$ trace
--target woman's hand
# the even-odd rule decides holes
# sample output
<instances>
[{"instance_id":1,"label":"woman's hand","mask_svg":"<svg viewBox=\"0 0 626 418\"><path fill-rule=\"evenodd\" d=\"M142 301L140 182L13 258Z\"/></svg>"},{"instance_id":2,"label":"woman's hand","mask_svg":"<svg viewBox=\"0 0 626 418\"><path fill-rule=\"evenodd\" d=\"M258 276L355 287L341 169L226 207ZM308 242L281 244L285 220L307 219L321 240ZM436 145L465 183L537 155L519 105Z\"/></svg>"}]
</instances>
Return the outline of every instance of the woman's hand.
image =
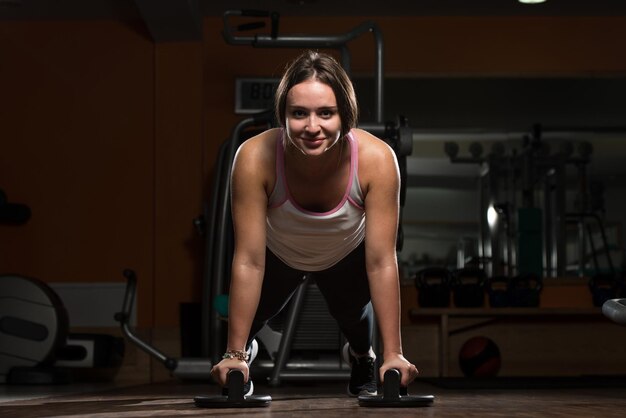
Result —
<instances>
[{"instance_id":1,"label":"woman's hand","mask_svg":"<svg viewBox=\"0 0 626 418\"><path fill-rule=\"evenodd\" d=\"M380 381L383 382L385 372L390 369L397 369L401 374L401 386L406 387L418 376L419 372L416 367L416 366L411 363L401 354L398 354L390 356L385 356L384 362L380 369Z\"/></svg>"},{"instance_id":2,"label":"woman's hand","mask_svg":"<svg viewBox=\"0 0 626 418\"><path fill-rule=\"evenodd\" d=\"M232 359L223 359L211 369L211 375L216 382L221 386L225 386L227 383L227 376L229 371L235 369L241 370L244 376L244 382L247 382L249 378L249 368L248 364L244 361L234 358Z\"/></svg>"}]
</instances>

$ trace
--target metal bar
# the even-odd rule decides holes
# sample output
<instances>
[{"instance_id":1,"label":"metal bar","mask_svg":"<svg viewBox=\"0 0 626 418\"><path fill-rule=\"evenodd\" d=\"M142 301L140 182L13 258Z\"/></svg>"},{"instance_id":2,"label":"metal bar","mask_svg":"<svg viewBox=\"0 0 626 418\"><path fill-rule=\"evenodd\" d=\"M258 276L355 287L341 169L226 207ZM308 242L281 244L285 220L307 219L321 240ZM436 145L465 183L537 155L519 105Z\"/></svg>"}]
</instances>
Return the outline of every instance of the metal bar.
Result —
<instances>
[{"instance_id":1,"label":"metal bar","mask_svg":"<svg viewBox=\"0 0 626 418\"><path fill-rule=\"evenodd\" d=\"M344 69L349 76L351 75L351 55L349 50L346 46L342 46L344 47L340 48L341 54L341 62Z\"/></svg>"},{"instance_id":2,"label":"metal bar","mask_svg":"<svg viewBox=\"0 0 626 418\"><path fill-rule=\"evenodd\" d=\"M133 343L146 353L152 356L164 364L168 369L173 370L176 368L176 360L169 357L154 347L150 345L138 337L131 328L128 322L133 308L133 302L135 298L137 281L135 273L130 270L123 271L127 281L123 304L121 312L114 316L120 323L123 334Z\"/></svg>"},{"instance_id":3,"label":"metal bar","mask_svg":"<svg viewBox=\"0 0 626 418\"><path fill-rule=\"evenodd\" d=\"M293 339L306 292L308 283L306 279L299 286L296 291L291 300L290 306L285 323L285 326L277 355L275 365L268 383L272 386L276 386L280 385L281 377L281 372L285 365L290 354Z\"/></svg>"},{"instance_id":4,"label":"metal bar","mask_svg":"<svg viewBox=\"0 0 626 418\"><path fill-rule=\"evenodd\" d=\"M606 253L607 261L609 265L609 269L610 269L613 275L615 275L615 269L610 252L610 250L604 226L602 221L597 214L591 215L595 218L598 223L602 239Z\"/></svg>"},{"instance_id":5,"label":"metal bar","mask_svg":"<svg viewBox=\"0 0 626 418\"><path fill-rule=\"evenodd\" d=\"M360 128L378 137L383 138L385 136L387 129L386 125L383 123L373 123L367 122L365 123L359 123L359 128Z\"/></svg>"},{"instance_id":6,"label":"metal bar","mask_svg":"<svg viewBox=\"0 0 626 418\"><path fill-rule=\"evenodd\" d=\"M543 218L544 226L543 230L544 242L543 253L545 269L545 277L554 277L553 266L553 261L554 247L553 238L555 229L552 221L554 218L554 214L552 190L552 179L550 175L546 175L543 182L544 204Z\"/></svg>"},{"instance_id":7,"label":"metal bar","mask_svg":"<svg viewBox=\"0 0 626 418\"><path fill-rule=\"evenodd\" d=\"M248 118L239 122L235 127L229 141L226 146L223 158L223 172L227 173L222 180L218 194L218 212L216 215L214 228L215 234L213 237L208 237L208 239L214 239L217 244L213 259L212 272L212 276L208 278L211 298L223 293L225 281L226 245L227 230L229 211L230 207L229 203L230 179L229 174L232 168L232 161L237 148L239 144L239 137L246 126L250 126L253 122L253 118ZM220 360L220 354L224 348L220 337L223 325L216 310L211 308L209 311L209 336L210 350L209 350L211 361L216 365ZM208 306L213 306L211 302Z\"/></svg>"},{"instance_id":8,"label":"metal bar","mask_svg":"<svg viewBox=\"0 0 626 418\"><path fill-rule=\"evenodd\" d=\"M556 186L554 190L555 200L554 204L555 214L555 234L554 241L556 257L556 277L564 277L566 273L567 260L566 241L567 243L566 222L566 190L565 186L566 182L566 171L564 165L561 164L556 168L554 176Z\"/></svg>"},{"instance_id":9,"label":"metal bar","mask_svg":"<svg viewBox=\"0 0 626 418\"><path fill-rule=\"evenodd\" d=\"M347 33L336 35L291 35L275 36L271 35L239 36L234 34L229 23L229 17L251 15L250 11L230 10L223 13L223 22L224 26L223 35L226 42L233 45L248 45L258 48L326 48L339 49L345 55L345 47L347 43L368 32L373 34L375 42L375 107L376 122L382 123L383 116L384 90L383 86L384 44L382 34L375 22L364 22ZM270 12L255 12L257 16L270 16Z\"/></svg>"},{"instance_id":10,"label":"metal bar","mask_svg":"<svg viewBox=\"0 0 626 418\"><path fill-rule=\"evenodd\" d=\"M449 347L448 314L445 313L440 316L439 335L439 357L439 377L448 377L448 359Z\"/></svg>"},{"instance_id":11,"label":"metal bar","mask_svg":"<svg viewBox=\"0 0 626 418\"><path fill-rule=\"evenodd\" d=\"M594 242L592 232L591 226L590 224L585 222L586 235L587 235L590 248L595 270L599 272L599 264L597 254L597 249ZM605 248L606 250L606 245Z\"/></svg>"},{"instance_id":12,"label":"metal bar","mask_svg":"<svg viewBox=\"0 0 626 418\"><path fill-rule=\"evenodd\" d=\"M310 35L285 35L274 37L266 35L244 36L237 36L233 34L228 23L229 12L225 12L224 17L224 30L223 34L226 42L233 45L249 45L260 48L302 48L306 47L317 48L340 48L363 34L373 30L376 25L372 22L366 22L343 34L337 35L320 35L316 36Z\"/></svg>"},{"instance_id":13,"label":"metal bar","mask_svg":"<svg viewBox=\"0 0 626 418\"><path fill-rule=\"evenodd\" d=\"M384 54L384 46L381 32L375 24L371 23L370 29L375 37L376 47L376 66L375 73L376 91L375 95L376 99L376 120L379 124L383 122L383 113L384 95L383 76Z\"/></svg>"},{"instance_id":14,"label":"metal bar","mask_svg":"<svg viewBox=\"0 0 626 418\"><path fill-rule=\"evenodd\" d=\"M210 286L212 297L224 293L226 280L225 276L226 266L226 248L230 211L230 173L232 169L235 154L241 142L242 132L248 127L268 122L271 112L266 112L241 120L235 127L223 157L225 178L223 179L218 198L220 200L219 211L215 220L215 234L213 238L217 243L212 271L213 275ZM220 359L220 353L224 348L220 337L223 324L215 309L210 309L209 320L210 350L211 361L216 365Z\"/></svg>"},{"instance_id":15,"label":"metal bar","mask_svg":"<svg viewBox=\"0 0 626 418\"><path fill-rule=\"evenodd\" d=\"M605 230L603 222L599 215L590 211L585 213L568 213L567 216L571 218L580 218L581 222L585 218L591 218L595 220L598 224L599 229L601 236L602 242L606 251L607 261L612 274L615 274L615 269L609 249L608 241Z\"/></svg>"},{"instance_id":16,"label":"metal bar","mask_svg":"<svg viewBox=\"0 0 626 418\"><path fill-rule=\"evenodd\" d=\"M218 204L220 193L220 188L224 178L223 167L224 156L227 148L227 142L225 142L219 147L218 156L214 172L213 185L210 196L209 205L205 215L204 241L206 246L203 270L204 277L208 280L211 275L211 271L213 266L215 242L214 237L216 225L216 218L218 211ZM211 320L210 309L202 309L201 314L201 355L207 358L211 357L209 326ZM205 285L202 290L201 306L206 307L211 307L213 295L211 286Z\"/></svg>"}]
</instances>

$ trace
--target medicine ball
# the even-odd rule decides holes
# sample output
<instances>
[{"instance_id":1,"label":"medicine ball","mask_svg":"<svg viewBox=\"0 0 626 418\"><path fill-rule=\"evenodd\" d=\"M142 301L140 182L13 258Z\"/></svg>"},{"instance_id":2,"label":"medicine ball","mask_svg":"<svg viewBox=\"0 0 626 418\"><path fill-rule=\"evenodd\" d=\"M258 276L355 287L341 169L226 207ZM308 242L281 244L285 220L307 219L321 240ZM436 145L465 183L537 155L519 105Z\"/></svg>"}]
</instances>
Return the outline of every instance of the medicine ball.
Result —
<instances>
[{"instance_id":1,"label":"medicine ball","mask_svg":"<svg viewBox=\"0 0 626 418\"><path fill-rule=\"evenodd\" d=\"M459 364L463 374L467 377L491 377L496 376L499 371L501 364L500 350L494 341L484 336L477 336L471 338L464 343L459 352Z\"/></svg>"}]
</instances>

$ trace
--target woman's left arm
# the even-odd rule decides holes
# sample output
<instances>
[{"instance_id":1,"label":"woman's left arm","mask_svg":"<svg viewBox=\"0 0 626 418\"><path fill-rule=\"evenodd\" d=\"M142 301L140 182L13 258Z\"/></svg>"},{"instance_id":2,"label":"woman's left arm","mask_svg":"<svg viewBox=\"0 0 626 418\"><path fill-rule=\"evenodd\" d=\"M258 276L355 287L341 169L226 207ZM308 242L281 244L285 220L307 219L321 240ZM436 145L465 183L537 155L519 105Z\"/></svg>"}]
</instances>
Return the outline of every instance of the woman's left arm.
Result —
<instances>
[{"instance_id":1,"label":"woman's left arm","mask_svg":"<svg viewBox=\"0 0 626 418\"><path fill-rule=\"evenodd\" d=\"M366 224L365 244L366 248L366 264L372 301L383 345L383 353L384 361L380 370L380 379L383 380L385 371L391 368L396 368L402 373L401 386L407 386L418 374L417 368L403 357L400 324L400 295L398 266L396 252L396 242L399 218L399 203L400 177L397 161L393 150L381 140L361 131L362 145L359 149L360 179L364 180Z\"/></svg>"}]
</instances>

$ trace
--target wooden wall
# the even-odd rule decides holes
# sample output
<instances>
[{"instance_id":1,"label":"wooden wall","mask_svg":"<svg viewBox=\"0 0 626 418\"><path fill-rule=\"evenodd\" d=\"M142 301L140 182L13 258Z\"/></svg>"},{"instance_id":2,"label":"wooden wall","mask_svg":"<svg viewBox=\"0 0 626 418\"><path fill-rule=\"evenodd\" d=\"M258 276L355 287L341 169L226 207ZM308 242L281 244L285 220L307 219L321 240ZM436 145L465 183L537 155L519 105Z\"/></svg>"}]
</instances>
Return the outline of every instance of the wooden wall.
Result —
<instances>
[{"instance_id":1,"label":"wooden wall","mask_svg":"<svg viewBox=\"0 0 626 418\"><path fill-rule=\"evenodd\" d=\"M127 267L135 269L139 277L138 314L140 326L178 326L178 302L192 299L199 289L202 262L201 241L194 229L193 219L202 213L203 188L203 49L201 43L186 43L155 45L141 26L116 22L3 22L0 26L1 133L0 184L11 201L29 204L33 216L25 226L0 226L0 271L35 277L47 282L122 282L121 271Z\"/></svg>"},{"instance_id":2,"label":"wooden wall","mask_svg":"<svg viewBox=\"0 0 626 418\"><path fill-rule=\"evenodd\" d=\"M260 49L226 45L221 36L221 18L204 19L204 42L153 44L142 25L112 21L0 22L0 185L12 201L29 204L34 215L25 227L0 226L0 272L35 276L47 282L118 282L124 267L136 268L140 279L138 307L140 327L177 327L179 302L199 301L202 270L202 243L193 228L193 219L200 214L208 189L216 151L240 117L234 114L234 79L239 76L279 76L284 65L297 51ZM385 17L376 19L386 42L385 68L388 76L468 75L479 76L515 75L622 76L626 73L626 56L623 52L626 35L626 18L539 18ZM281 33L330 34L344 32L371 18L362 17L310 19L282 17ZM354 73L369 73L373 67L373 39L368 35L352 44Z\"/></svg>"}]
</instances>

